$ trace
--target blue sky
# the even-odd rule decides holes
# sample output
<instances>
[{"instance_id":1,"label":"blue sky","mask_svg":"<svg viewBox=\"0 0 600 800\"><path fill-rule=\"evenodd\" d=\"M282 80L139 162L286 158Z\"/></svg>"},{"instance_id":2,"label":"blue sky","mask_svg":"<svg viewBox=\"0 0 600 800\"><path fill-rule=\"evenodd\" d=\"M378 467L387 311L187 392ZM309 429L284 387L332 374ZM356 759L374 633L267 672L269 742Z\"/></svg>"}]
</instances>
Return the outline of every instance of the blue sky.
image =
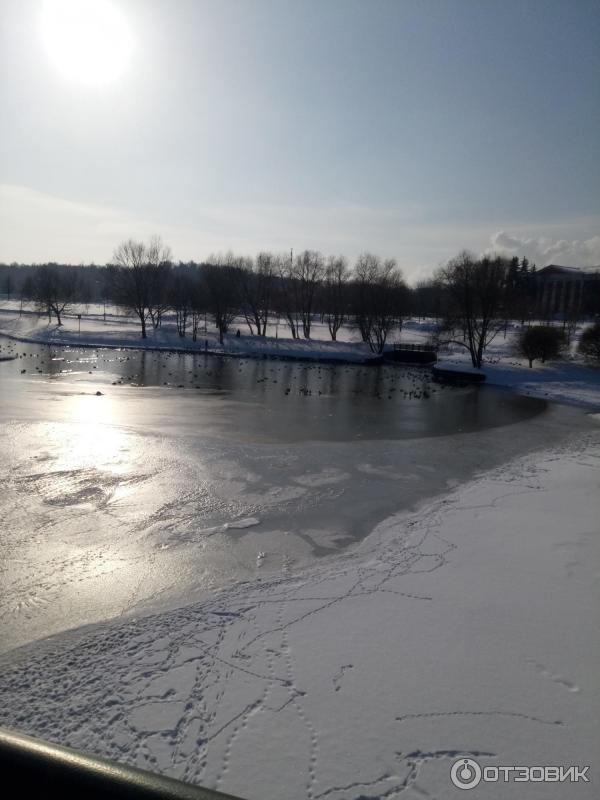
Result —
<instances>
[{"instance_id":1,"label":"blue sky","mask_svg":"<svg viewBox=\"0 0 600 800\"><path fill-rule=\"evenodd\" d=\"M111 0L129 36L130 53L118 77L102 85L90 85L58 69L42 43L41 0L4 0L0 92L5 119L0 154L0 260L106 261L122 238L160 233L178 258L199 260L220 249L252 254L263 248L278 250L313 248L354 256L366 249L397 258L409 279L421 277L461 249L517 251L538 261L590 265L600 263L600 3L583 0L436 0L317 0L259 2L255 0Z\"/></svg>"}]
</instances>

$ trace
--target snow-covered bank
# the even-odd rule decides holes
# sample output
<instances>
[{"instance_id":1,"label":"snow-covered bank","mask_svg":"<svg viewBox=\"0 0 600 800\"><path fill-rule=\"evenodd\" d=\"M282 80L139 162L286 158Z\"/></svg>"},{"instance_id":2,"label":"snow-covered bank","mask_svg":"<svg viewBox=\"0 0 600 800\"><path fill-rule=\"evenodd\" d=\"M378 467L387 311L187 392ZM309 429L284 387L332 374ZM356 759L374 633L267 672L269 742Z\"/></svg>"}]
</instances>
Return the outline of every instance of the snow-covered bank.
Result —
<instances>
[{"instance_id":1,"label":"snow-covered bank","mask_svg":"<svg viewBox=\"0 0 600 800\"><path fill-rule=\"evenodd\" d=\"M577 354L577 336L573 341L570 349L564 358L542 364L538 361L529 369L527 359L517 356L515 346L520 327L513 323L508 327L506 336L499 334L487 348L481 371L486 375L486 385L502 387L517 393L556 402L567 403L591 409L600 409L600 369L587 366ZM470 354L463 348L452 344L440 349L438 367L473 370ZM430 334L431 323L426 321L421 324L411 320L404 326L402 338L408 341L421 341Z\"/></svg>"},{"instance_id":2,"label":"snow-covered bank","mask_svg":"<svg viewBox=\"0 0 600 800\"><path fill-rule=\"evenodd\" d=\"M600 370L566 362L553 362L538 368L534 371L518 363L493 364L485 366L488 384L505 387L523 394L556 402L564 402L594 409L600 409Z\"/></svg>"},{"instance_id":3,"label":"snow-covered bank","mask_svg":"<svg viewBox=\"0 0 600 800\"><path fill-rule=\"evenodd\" d=\"M251 798L324 798L460 796L450 783L450 765L460 755L470 755L486 765L592 764L590 784L519 784L519 798L595 798L597 784L599 649L595 624L598 609L600 430L541 455L525 458L487 474L412 515L388 518L353 552L304 571L236 585L195 606L150 617L75 632L5 655L0 679L1 723L24 731ZM506 797L513 788L487 783L478 796Z\"/></svg>"},{"instance_id":4,"label":"snow-covered bank","mask_svg":"<svg viewBox=\"0 0 600 800\"><path fill-rule=\"evenodd\" d=\"M13 312L0 310L0 334L20 341L78 347L103 347L194 352L249 357L266 357L356 363L363 363L377 358L363 342L343 341L333 342L316 338L309 340L270 336L264 337L245 335L226 334L222 345L215 330L199 333L196 342L189 336L181 338L171 322L156 330L149 325L146 338L142 339L139 325L132 318L109 316L105 322L99 317L81 319L81 331L77 318L65 316L63 325L49 324L47 318L28 313L20 317Z\"/></svg>"},{"instance_id":5,"label":"snow-covered bank","mask_svg":"<svg viewBox=\"0 0 600 800\"><path fill-rule=\"evenodd\" d=\"M565 361L554 361L531 369L524 363L509 354L483 364L481 371L473 370L470 359L460 354L440 360L436 366L441 369L480 372L485 375L487 385L502 387L527 396L536 397L550 401L567 403L591 409L600 409L600 369L593 369L582 364Z\"/></svg>"}]
</instances>

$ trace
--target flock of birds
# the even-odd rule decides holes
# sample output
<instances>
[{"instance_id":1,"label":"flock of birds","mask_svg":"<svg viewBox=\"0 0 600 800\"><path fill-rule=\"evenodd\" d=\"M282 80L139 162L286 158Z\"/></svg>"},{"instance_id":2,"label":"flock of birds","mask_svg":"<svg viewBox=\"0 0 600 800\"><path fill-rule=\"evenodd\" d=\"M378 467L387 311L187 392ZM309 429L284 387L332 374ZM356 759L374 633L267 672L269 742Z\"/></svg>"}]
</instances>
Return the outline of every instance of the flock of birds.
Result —
<instances>
[{"instance_id":1,"label":"flock of birds","mask_svg":"<svg viewBox=\"0 0 600 800\"><path fill-rule=\"evenodd\" d=\"M142 371L139 354L117 356L98 354L88 373L93 375L93 370L117 363L124 373L113 381L111 385L137 385L150 384L184 388L206 389L206 381L211 388L220 391L239 386L234 373L244 378L245 388L264 385L282 385L284 396L317 397L343 393L383 400L426 400L448 388L443 384L433 383L428 370L404 365L393 365L374 368L366 365L299 362L269 360L269 365L262 360L243 358L235 363L223 356L197 355L192 368L182 369L183 361L190 355L175 351L149 351L143 354L144 362ZM7 344L0 344L0 360L35 360L32 371L41 375L50 372L72 372L61 368L51 371L50 364L66 360L49 348L45 357L42 353L21 351L18 343L9 340ZM65 349L63 353L68 356L72 351ZM27 367L22 367L21 374L27 372Z\"/></svg>"},{"instance_id":2,"label":"flock of birds","mask_svg":"<svg viewBox=\"0 0 600 800\"><path fill-rule=\"evenodd\" d=\"M374 373L373 368L354 365L335 365L301 362L303 364L278 361L276 365L267 368L267 374L253 377L254 386L279 384L283 385L283 397L293 394L304 397L319 396L330 396L332 392L319 387L318 381L339 380L339 375L347 375L358 384L358 388L350 389L351 394L369 396L379 400L393 400L396 395L406 400L427 399L446 388L443 384L432 384L428 373L421 369L398 366L380 368L373 382ZM200 356L205 362L204 366L185 370L184 380L196 389L206 388L192 382L206 378L218 378L214 387L218 391L225 391L223 383L230 384L233 368L225 375L224 364L227 359L222 356ZM176 370L177 363L186 355L179 352L162 351L152 353L152 363L159 371L164 371L162 376L172 380L158 380L164 386L186 388L186 383L177 383L182 377L182 369ZM140 378L135 371L114 381L112 385L133 384ZM237 365L237 374L242 375L247 367L257 367L254 359L240 359ZM117 359L121 362L130 361L130 355ZM216 369L214 358L218 360Z\"/></svg>"}]
</instances>

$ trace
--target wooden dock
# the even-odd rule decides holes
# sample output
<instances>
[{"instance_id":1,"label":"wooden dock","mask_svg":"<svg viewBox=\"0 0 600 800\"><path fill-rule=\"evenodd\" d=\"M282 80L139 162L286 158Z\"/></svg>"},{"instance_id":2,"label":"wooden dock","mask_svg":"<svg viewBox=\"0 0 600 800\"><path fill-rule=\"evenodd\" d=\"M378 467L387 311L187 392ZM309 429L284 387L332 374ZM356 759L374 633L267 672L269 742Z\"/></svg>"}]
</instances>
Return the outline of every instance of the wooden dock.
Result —
<instances>
[{"instance_id":1,"label":"wooden dock","mask_svg":"<svg viewBox=\"0 0 600 800\"><path fill-rule=\"evenodd\" d=\"M392 349L385 351L384 356L385 360L397 363L428 365L434 364L437 360L437 352L432 346L409 343L395 343Z\"/></svg>"}]
</instances>

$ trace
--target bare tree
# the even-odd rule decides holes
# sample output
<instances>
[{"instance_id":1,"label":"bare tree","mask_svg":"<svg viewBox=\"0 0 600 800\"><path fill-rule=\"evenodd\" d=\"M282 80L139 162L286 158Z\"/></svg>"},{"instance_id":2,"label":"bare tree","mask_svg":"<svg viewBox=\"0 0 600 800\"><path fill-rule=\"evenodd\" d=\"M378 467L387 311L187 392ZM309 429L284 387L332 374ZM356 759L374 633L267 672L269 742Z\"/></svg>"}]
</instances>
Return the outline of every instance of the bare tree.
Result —
<instances>
[{"instance_id":1,"label":"bare tree","mask_svg":"<svg viewBox=\"0 0 600 800\"><path fill-rule=\"evenodd\" d=\"M402 297L405 287L401 274L394 259L386 259L381 265L374 283L371 288L372 296L371 302L373 318L371 330L371 337L369 342L371 349L380 354L383 352L389 334L393 329L402 327Z\"/></svg>"},{"instance_id":2,"label":"bare tree","mask_svg":"<svg viewBox=\"0 0 600 800\"><path fill-rule=\"evenodd\" d=\"M239 267L233 254L228 254L224 256L214 256L210 258L210 263L203 265L203 279L206 291L206 303L209 310L213 315L216 327L219 332L219 340L222 345L224 337L239 311L239 297L238 293L239 279Z\"/></svg>"},{"instance_id":3,"label":"bare tree","mask_svg":"<svg viewBox=\"0 0 600 800\"><path fill-rule=\"evenodd\" d=\"M206 321L206 310L205 295L203 289L203 282L198 272L192 279L190 304L191 308L192 336L193 341L196 341L200 325L200 322L203 317Z\"/></svg>"},{"instance_id":4,"label":"bare tree","mask_svg":"<svg viewBox=\"0 0 600 800\"><path fill-rule=\"evenodd\" d=\"M317 251L305 250L294 259L291 252L289 258L282 257L278 260L279 266L279 292L278 305L284 316L294 339L299 338L301 327L304 338L310 339L312 323L312 317L315 310L315 301L325 269L323 255Z\"/></svg>"},{"instance_id":5,"label":"bare tree","mask_svg":"<svg viewBox=\"0 0 600 800\"><path fill-rule=\"evenodd\" d=\"M159 309L163 307L162 293L164 288L164 275L171 256L170 249L163 246L159 237L153 237L148 244L130 239L124 242L115 250L111 267L114 294L117 302L133 311L137 316L141 325L142 339L147 337L146 325L149 319L160 319Z\"/></svg>"},{"instance_id":6,"label":"bare tree","mask_svg":"<svg viewBox=\"0 0 600 800\"><path fill-rule=\"evenodd\" d=\"M150 280L149 303L149 313L154 329L160 328L163 315L169 306L169 286L172 265L171 260L172 255L170 248L163 246L161 239L155 236L150 241L147 247L147 259L148 273Z\"/></svg>"},{"instance_id":7,"label":"bare tree","mask_svg":"<svg viewBox=\"0 0 600 800\"><path fill-rule=\"evenodd\" d=\"M369 253L364 253L359 256L354 269L353 292L353 308L354 318L363 342L370 343L373 320L371 304L371 287L375 280L380 263L378 257Z\"/></svg>"},{"instance_id":8,"label":"bare tree","mask_svg":"<svg viewBox=\"0 0 600 800\"><path fill-rule=\"evenodd\" d=\"M62 326L62 314L66 312L75 298L77 280L75 272L69 274L69 267L60 268L55 265L44 265L38 269L33 278L32 289L35 301L39 311L47 312L50 320L53 312L56 316L58 326Z\"/></svg>"},{"instance_id":9,"label":"bare tree","mask_svg":"<svg viewBox=\"0 0 600 800\"><path fill-rule=\"evenodd\" d=\"M342 256L330 256L327 261L323 286L323 301L324 315L332 341L336 341L338 332L346 320L348 296L347 287L349 273L346 259Z\"/></svg>"},{"instance_id":10,"label":"bare tree","mask_svg":"<svg viewBox=\"0 0 600 800\"><path fill-rule=\"evenodd\" d=\"M473 367L480 369L485 349L503 328L505 323L506 310L503 304L508 261L500 257L476 259L468 251L464 251L440 270L439 278L448 291L450 302L442 334L448 336L446 340L464 347L469 351ZM455 335L457 330L462 331L462 339L457 339Z\"/></svg>"},{"instance_id":11,"label":"bare tree","mask_svg":"<svg viewBox=\"0 0 600 800\"><path fill-rule=\"evenodd\" d=\"M292 251L289 256L281 255L277 257L276 261L279 280L274 298L274 304L278 315L283 316L289 328L293 339L299 338L299 332L301 323L300 302L298 289L294 272L294 263Z\"/></svg>"},{"instance_id":12,"label":"bare tree","mask_svg":"<svg viewBox=\"0 0 600 800\"><path fill-rule=\"evenodd\" d=\"M192 277L179 271L173 275L169 287L169 304L171 308L175 313L177 331L180 337L185 338L187 330L188 318L192 315L194 284Z\"/></svg>"},{"instance_id":13,"label":"bare tree","mask_svg":"<svg viewBox=\"0 0 600 800\"><path fill-rule=\"evenodd\" d=\"M293 267L293 284L297 295L299 312L302 323L303 334L306 339L310 339L311 332L312 318L317 290L324 275L324 260L322 255L319 251L305 250L296 258Z\"/></svg>"},{"instance_id":14,"label":"bare tree","mask_svg":"<svg viewBox=\"0 0 600 800\"><path fill-rule=\"evenodd\" d=\"M276 260L272 253L262 252L257 255L254 263L249 259L244 263L239 264L240 300L242 308L250 333L265 337L272 301L274 280L276 272Z\"/></svg>"},{"instance_id":15,"label":"bare tree","mask_svg":"<svg viewBox=\"0 0 600 800\"><path fill-rule=\"evenodd\" d=\"M401 274L394 259L381 260L378 256L368 253L359 255L355 268L355 275L353 283L353 301L354 317L363 341L368 344L373 352L382 353L390 332L402 324L402 297L406 290Z\"/></svg>"}]
</instances>

